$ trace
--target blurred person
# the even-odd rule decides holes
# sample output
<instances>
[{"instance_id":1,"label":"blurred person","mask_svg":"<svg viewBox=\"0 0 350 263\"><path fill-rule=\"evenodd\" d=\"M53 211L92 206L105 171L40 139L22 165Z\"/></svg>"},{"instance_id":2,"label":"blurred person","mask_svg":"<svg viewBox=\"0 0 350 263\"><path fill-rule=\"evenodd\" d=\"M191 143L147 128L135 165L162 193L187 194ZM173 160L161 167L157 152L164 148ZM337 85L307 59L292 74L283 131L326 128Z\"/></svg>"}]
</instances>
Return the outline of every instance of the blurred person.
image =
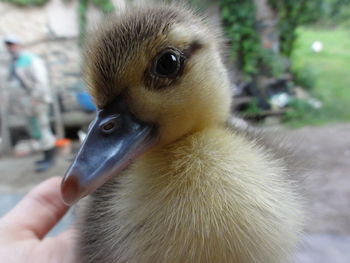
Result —
<instances>
[{"instance_id":1,"label":"blurred person","mask_svg":"<svg viewBox=\"0 0 350 263\"><path fill-rule=\"evenodd\" d=\"M40 149L43 153L43 159L36 162L36 171L41 172L45 171L54 165L55 149L55 137L51 130L49 116L51 104L53 100L49 85L48 74L44 61L41 58L34 54L24 51L19 40L16 36L7 36L4 40L6 47L12 58L12 62L10 66L10 80L18 81L19 85L23 88L28 96L22 100L23 111L28 122L29 133L32 138L39 141Z\"/></svg>"},{"instance_id":2,"label":"blurred person","mask_svg":"<svg viewBox=\"0 0 350 263\"><path fill-rule=\"evenodd\" d=\"M60 188L61 178L56 177L49 179L37 186L22 199L17 206L0 219L0 248L1 262L22 263L74 263L74 231L71 229L65 231L54 237L45 238L45 236L58 222L67 211L68 207L62 202L60 194Z\"/></svg>"}]
</instances>

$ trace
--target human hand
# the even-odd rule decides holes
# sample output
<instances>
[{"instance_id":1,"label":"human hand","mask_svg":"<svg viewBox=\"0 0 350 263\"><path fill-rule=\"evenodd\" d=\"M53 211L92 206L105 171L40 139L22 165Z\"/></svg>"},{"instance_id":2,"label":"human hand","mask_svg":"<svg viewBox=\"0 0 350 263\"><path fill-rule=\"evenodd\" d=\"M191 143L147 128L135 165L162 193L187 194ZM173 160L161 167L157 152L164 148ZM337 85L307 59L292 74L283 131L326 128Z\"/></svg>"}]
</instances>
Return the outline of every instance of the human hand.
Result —
<instances>
[{"instance_id":1,"label":"human hand","mask_svg":"<svg viewBox=\"0 0 350 263\"><path fill-rule=\"evenodd\" d=\"M0 219L0 262L13 263L73 263L74 245L72 230L68 230L55 237L44 238L47 233L52 229L63 216L67 212L68 208L62 201L60 195L60 186L61 178L55 177L47 180L37 186L22 199L17 206Z\"/></svg>"}]
</instances>

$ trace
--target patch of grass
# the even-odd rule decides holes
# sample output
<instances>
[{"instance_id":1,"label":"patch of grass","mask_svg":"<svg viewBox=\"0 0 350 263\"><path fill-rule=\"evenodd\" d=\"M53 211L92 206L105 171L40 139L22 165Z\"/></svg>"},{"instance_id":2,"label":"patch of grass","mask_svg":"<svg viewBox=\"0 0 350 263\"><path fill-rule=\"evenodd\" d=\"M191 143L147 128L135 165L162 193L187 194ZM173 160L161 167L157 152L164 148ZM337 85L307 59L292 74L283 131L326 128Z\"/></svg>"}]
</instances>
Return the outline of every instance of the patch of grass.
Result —
<instances>
[{"instance_id":1,"label":"patch of grass","mask_svg":"<svg viewBox=\"0 0 350 263\"><path fill-rule=\"evenodd\" d=\"M333 29L300 28L298 31L298 39L296 48L292 58L294 71L300 71L308 67L312 72L315 79L315 86L311 89L311 94L323 102L323 107L317 111L312 109L306 110L303 107L303 114L298 116L298 118L290 118L286 123L295 126L299 126L309 124L321 124L329 122L339 122L350 121L350 31L341 28ZM323 50L319 53L312 52L311 47L312 43L317 40L323 42Z\"/></svg>"}]
</instances>

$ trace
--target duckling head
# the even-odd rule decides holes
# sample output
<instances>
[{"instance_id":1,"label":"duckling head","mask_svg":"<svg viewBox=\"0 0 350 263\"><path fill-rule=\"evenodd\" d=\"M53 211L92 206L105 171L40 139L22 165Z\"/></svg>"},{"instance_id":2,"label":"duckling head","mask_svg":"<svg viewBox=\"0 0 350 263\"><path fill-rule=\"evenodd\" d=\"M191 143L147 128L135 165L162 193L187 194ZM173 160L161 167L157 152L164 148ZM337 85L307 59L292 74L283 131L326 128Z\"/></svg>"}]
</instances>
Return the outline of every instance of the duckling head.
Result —
<instances>
[{"instance_id":1,"label":"duckling head","mask_svg":"<svg viewBox=\"0 0 350 263\"><path fill-rule=\"evenodd\" d=\"M88 135L72 165L68 170L62 184L62 194L66 203L71 204L93 191L125 168L130 162L150 148L157 148L173 142L185 136L226 121L229 115L231 99L227 75L220 53L220 35L214 27L208 24L184 7L172 6L158 6L129 10L111 19L99 29L90 40L85 54L86 62L85 76L90 91L98 107L97 117L90 126Z\"/></svg>"}]
</instances>

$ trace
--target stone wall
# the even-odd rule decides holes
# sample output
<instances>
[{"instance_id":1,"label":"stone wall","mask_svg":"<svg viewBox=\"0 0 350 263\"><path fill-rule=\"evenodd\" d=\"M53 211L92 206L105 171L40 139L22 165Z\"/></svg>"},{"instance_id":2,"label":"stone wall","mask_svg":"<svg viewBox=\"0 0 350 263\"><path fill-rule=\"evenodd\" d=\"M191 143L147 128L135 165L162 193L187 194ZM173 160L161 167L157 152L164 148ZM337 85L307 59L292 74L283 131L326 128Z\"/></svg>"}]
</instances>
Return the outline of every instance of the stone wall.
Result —
<instances>
[{"instance_id":1,"label":"stone wall","mask_svg":"<svg viewBox=\"0 0 350 263\"><path fill-rule=\"evenodd\" d=\"M66 90L74 86L81 81L81 51L77 43L79 31L77 12L77 1L50 0L45 6L39 7L18 7L4 2L0 2L0 41L7 35L15 35L19 37L25 49L41 56L46 62L49 70L51 87L54 92L58 94L64 94ZM0 88L9 89L6 80L8 76L8 69L10 58L5 49L4 45L0 43ZM103 16L100 11L93 7L90 7L87 14L88 20L88 28L92 28L100 21ZM124 0L115 0L114 3L118 9L124 8ZM68 99L67 107L70 106L75 107ZM12 90L10 91L12 95L17 94Z\"/></svg>"}]
</instances>

